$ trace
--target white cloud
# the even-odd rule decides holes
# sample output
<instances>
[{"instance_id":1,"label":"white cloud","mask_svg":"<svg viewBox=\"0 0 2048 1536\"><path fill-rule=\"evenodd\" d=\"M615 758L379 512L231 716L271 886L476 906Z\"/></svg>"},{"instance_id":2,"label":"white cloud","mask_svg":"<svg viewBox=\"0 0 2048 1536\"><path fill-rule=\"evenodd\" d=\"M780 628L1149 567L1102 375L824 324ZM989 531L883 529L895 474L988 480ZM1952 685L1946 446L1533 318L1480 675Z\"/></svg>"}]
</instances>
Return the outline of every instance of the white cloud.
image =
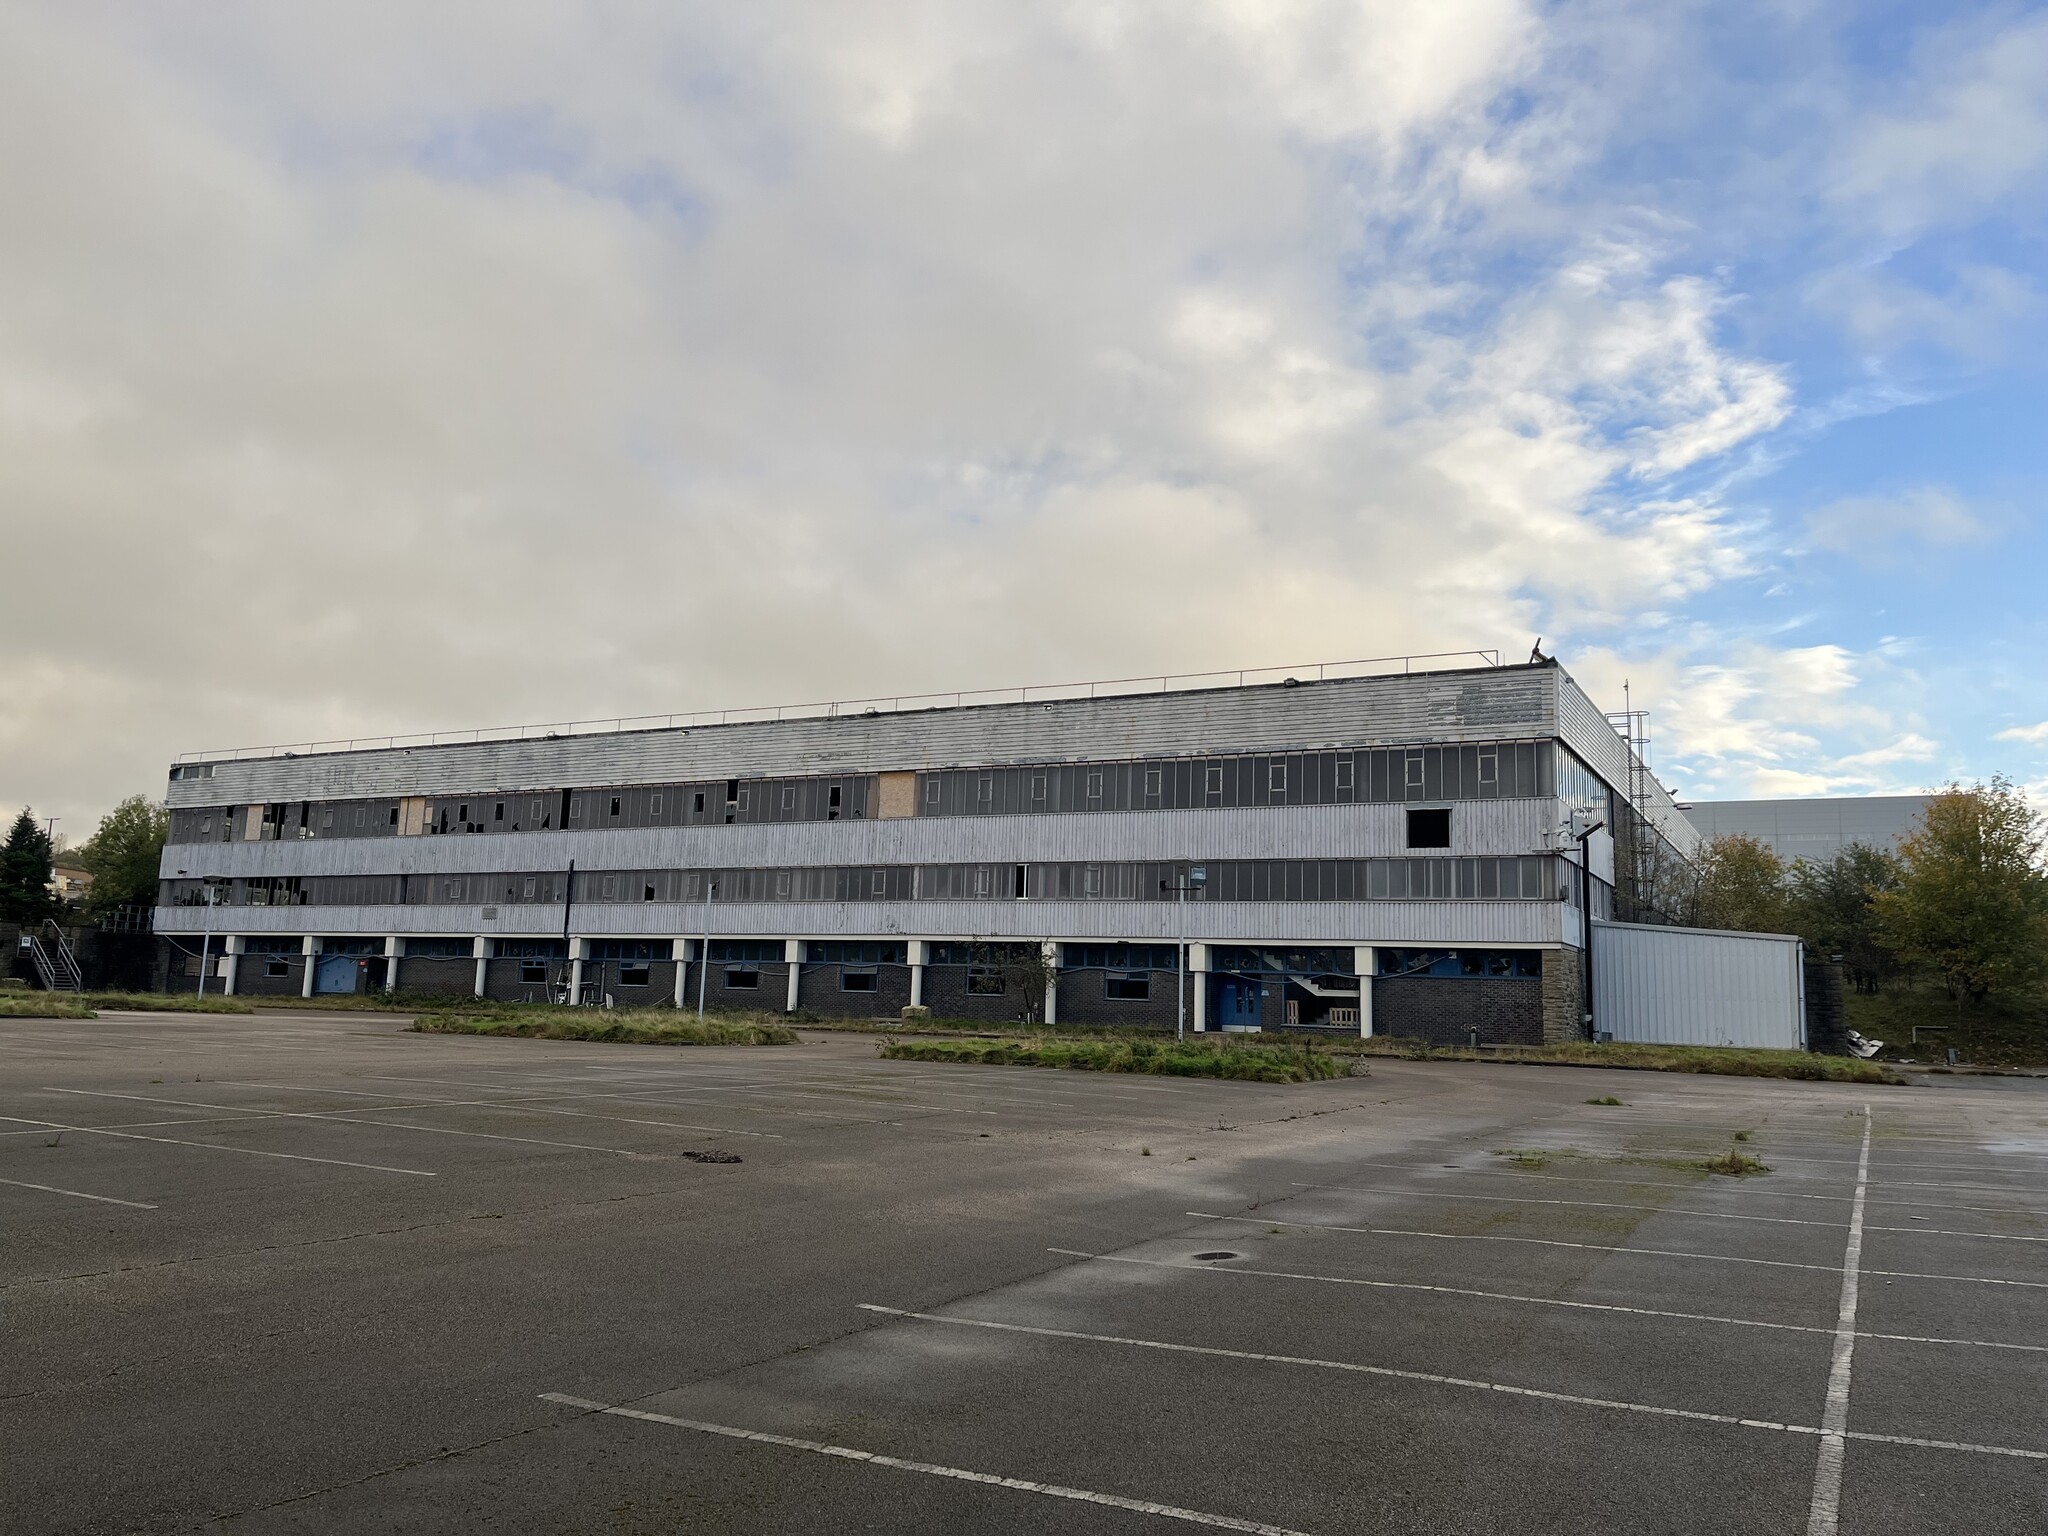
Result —
<instances>
[{"instance_id":1,"label":"white cloud","mask_svg":"<svg viewBox=\"0 0 2048 1536\"><path fill-rule=\"evenodd\" d=\"M2048 746L2048 720L2031 726L2010 728L1996 733L1995 739L2035 746Z\"/></svg>"},{"instance_id":2,"label":"white cloud","mask_svg":"<svg viewBox=\"0 0 2048 1536\"><path fill-rule=\"evenodd\" d=\"M1991 525L1952 491L1935 485L1910 489L1891 496L1854 497L1837 500L1813 513L1808 520L1808 535L1814 546L1850 556L1864 564L1878 564L1898 557L1905 545L1935 547L1983 541L1991 535Z\"/></svg>"},{"instance_id":3,"label":"white cloud","mask_svg":"<svg viewBox=\"0 0 2048 1536\"><path fill-rule=\"evenodd\" d=\"M1739 297L1724 276L1689 269L1671 221L1580 215L1559 179L1605 151L1598 81L1574 77L1572 18L1510 0L1450 4L958 5L560 9L366 2L342 9L227 4L196 13L17 4L0 24L0 484L13 562L64 580L10 586L0 632L18 679L0 749L0 805L29 799L78 818L160 778L177 749L426 728L1494 644L1672 610L1749 568L1744 528L1712 495L1668 481L1769 430L1786 414L1790 375L1731 336ZM1796 750L1747 704L1700 733ZM1701 686L1741 692L1775 665L1763 656Z\"/></svg>"}]
</instances>

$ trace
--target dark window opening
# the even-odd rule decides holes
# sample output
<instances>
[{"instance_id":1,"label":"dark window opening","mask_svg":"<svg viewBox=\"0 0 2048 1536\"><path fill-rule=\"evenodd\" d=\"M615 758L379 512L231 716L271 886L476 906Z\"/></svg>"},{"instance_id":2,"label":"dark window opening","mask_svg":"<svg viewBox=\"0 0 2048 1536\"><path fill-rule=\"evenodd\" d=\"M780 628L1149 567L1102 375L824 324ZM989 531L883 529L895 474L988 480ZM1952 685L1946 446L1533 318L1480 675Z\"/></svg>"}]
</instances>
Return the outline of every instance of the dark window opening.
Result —
<instances>
[{"instance_id":1,"label":"dark window opening","mask_svg":"<svg viewBox=\"0 0 2048 1536\"><path fill-rule=\"evenodd\" d=\"M705 809L705 795L701 792L696 792L693 797L693 813L699 815L703 814Z\"/></svg>"},{"instance_id":2,"label":"dark window opening","mask_svg":"<svg viewBox=\"0 0 2048 1536\"><path fill-rule=\"evenodd\" d=\"M546 961L537 959L527 959L519 961L519 980L523 983L545 983L548 979L548 966Z\"/></svg>"},{"instance_id":3,"label":"dark window opening","mask_svg":"<svg viewBox=\"0 0 2048 1536\"><path fill-rule=\"evenodd\" d=\"M283 977L289 975L290 967L287 961L279 959L267 960L265 967L265 975L269 977Z\"/></svg>"},{"instance_id":4,"label":"dark window opening","mask_svg":"<svg viewBox=\"0 0 2048 1536\"><path fill-rule=\"evenodd\" d=\"M616 818L621 814L622 800L620 796L611 796L609 806L609 815Z\"/></svg>"},{"instance_id":5,"label":"dark window opening","mask_svg":"<svg viewBox=\"0 0 2048 1536\"><path fill-rule=\"evenodd\" d=\"M619 983L623 986L648 986L651 982L651 968L646 962L620 964L619 972Z\"/></svg>"},{"instance_id":6,"label":"dark window opening","mask_svg":"<svg viewBox=\"0 0 2048 1536\"><path fill-rule=\"evenodd\" d=\"M1000 969L982 966L970 966L967 975L967 992L974 995L1003 995L1006 991L1006 978Z\"/></svg>"},{"instance_id":7,"label":"dark window opening","mask_svg":"<svg viewBox=\"0 0 2048 1536\"><path fill-rule=\"evenodd\" d=\"M834 820L838 819L842 802L842 791L840 786L834 785L829 789L828 806L828 820Z\"/></svg>"},{"instance_id":8,"label":"dark window opening","mask_svg":"<svg viewBox=\"0 0 2048 1536\"><path fill-rule=\"evenodd\" d=\"M723 976L723 987L728 990L747 990L758 989L760 984L760 973L757 969L734 966L730 966L725 969Z\"/></svg>"},{"instance_id":9,"label":"dark window opening","mask_svg":"<svg viewBox=\"0 0 2048 1536\"><path fill-rule=\"evenodd\" d=\"M737 803L739 795L739 784L737 779L727 779L726 784L725 799L729 805Z\"/></svg>"},{"instance_id":10,"label":"dark window opening","mask_svg":"<svg viewBox=\"0 0 2048 1536\"><path fill-rule=\"evenodd\" d=\"M494 821L501 823L505 820L505 804L502 802L496 802L494 808Z\"/></svg>"},{"instance_id":11,"label":"dark window opening","mask_svg":"<svg viewBox=\"0 0 2048 1536\"><path fill-rule=\"evenodd\" d=\"M643 902L653 902L656 898L656 887L652 882L643 884Z\"/></svg>"},{"instance_id":12,"label":"dark window opening","mask_svg":"<svg viewBox=\"0 0 2048 1536\"><path fill-rule=\"evenodd\" d=\"M840 971L840 990L844 992L873 992L877 990L878 972L871 969L859 969L845 968Z\"/></svg>"},{"instance_id":13,"label":"dark window opening","mask_svg":"<svg viewBox=\"0 0 2048 1536\"><path fill-rule=\"evenodd\" d=\"M1027 895L1027 880L1028 866L1021 864L1013 866L1013 889L1012 893L1014 899L1025 899Z\"/></svg>"},{"instance_id":14,"label":"dark window opening","mask_svg":"<svg viewBox=\"0 0 2048 1536\"><path fill-rule=\"evenodd\" d=\"M1451 811L1447 808L1437 809L1410 809L1407 814L1407 847L1412 848L1448 849L1451 845Z\"/></svg>"},{"instance_id":15,"label":"dark window opening","mask_svg":"<svg viewBox=\"0 0 2048 1536\"><path fill-rule=\"evenodd\" d=\"M399 808L395 806L390 809L388 819L389 824L394 826L398 825L400 817Z\"/></svg>"},{"instance_id":16,"label":"dark window opening","mask_svg":"<svg viewBox=\"0 0 2048 1536\"><path fill-rule=\"evenodd\" d=\"M1113 974L1104 976L1104 995L1107 1000L1149 1001L1151 981L1149 973Z\"/></svg>"}]
</instances>

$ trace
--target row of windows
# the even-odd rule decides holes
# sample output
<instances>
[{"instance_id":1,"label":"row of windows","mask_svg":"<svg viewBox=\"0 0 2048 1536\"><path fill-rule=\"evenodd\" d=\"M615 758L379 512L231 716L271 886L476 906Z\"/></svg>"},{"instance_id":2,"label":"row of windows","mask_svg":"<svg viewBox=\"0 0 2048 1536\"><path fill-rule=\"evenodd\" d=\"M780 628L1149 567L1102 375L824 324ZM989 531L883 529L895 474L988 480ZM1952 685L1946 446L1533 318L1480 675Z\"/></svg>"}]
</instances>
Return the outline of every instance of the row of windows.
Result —
<instances>
[{"instance_id":1,"label":"row of windows","mask_svg":"<svg viewBox=\"0 0 2048 1536\"><path fill-rule=\"evenodd\" d=\"M937 865L696 871L673 870L578 873L575 883L575 904L702 902L708 892L719 903L950 900L1175 900L1185 883L1196 901L1570 900L1569 875L1549 854L1494 857L1218 861L1199 866L1167 863L1071 863L1016 865ZM217 890L215 901L226 906L516 905L562 903L568 881L556 873L296 877L226 881ZM201 881L164 881L162 902L186 907L202 903ZM1192 887L1190 869L1200 871L1207 883Z\"/></svg>"},{"instance_id":2,"label":"row of windows","mask_svg":"<svg viewBox=\"0 0 2048 1536\"><path fill-rule=\"evenodd\" d=\"M1604 803L1605 787L1577 758L1552 740L919 772L906 802L884 813L931 816L1009 815L1330 804L1459 801L1539 797L1568 791L1575 803ZM441 835L864 819L876 813L880 777L863 774L794 779L727 779L708 782L359 801L310 801L176 810L170 818L172 843L409 835Z\"/></svg>"}]
</instances>

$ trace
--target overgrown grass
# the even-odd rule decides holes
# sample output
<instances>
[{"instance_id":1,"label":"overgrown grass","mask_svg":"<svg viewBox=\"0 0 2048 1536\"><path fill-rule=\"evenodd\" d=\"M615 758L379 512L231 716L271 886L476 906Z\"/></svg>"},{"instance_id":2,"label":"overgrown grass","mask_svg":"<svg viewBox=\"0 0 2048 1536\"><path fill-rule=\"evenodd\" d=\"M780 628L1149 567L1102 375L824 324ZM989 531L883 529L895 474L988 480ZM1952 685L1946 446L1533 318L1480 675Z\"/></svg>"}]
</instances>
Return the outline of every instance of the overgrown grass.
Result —
<instances>
[{"instance_id":1,"label":"overgrown grass","mask_svg":"<svg viewBox=\"0 0 2048 1536\"><path fill-rule=\"evenodd\" d=\"M1738 1177L1766 1174L1772 1170L1760 1161L1737 1150L1732 1150L1722 1156L1703 1160L1695 1165L1709 1174Z\"/></svg>"},{"instance_id":2,"label":"overgrown grass","mask_svg":"<svg viewBox=\"0 0 2048 1536\"><path fill-rule=\"evenodd\" d=\"M1882 1039L1887 1044L1882 1059L1912 1058L1922 1063L1943 1063L1948 1047L1956 1048L1962 1061L1973 1065L2013 1067L2048 1067L2048 993L2030 992L2008 995L1994 994L1981 1003L1959 1003L1938 985L1897 984L1878 994L1849 993L1844 1000L1848 1027L1870 1038ZM1922 1028L1922 1039L1915 1045L1911 1036L1915 1025Z\"/></svg>"},{"instance_id":3,"label":"overgrown grass","mask_svg":"<svg viewBox=\"0 0 2048 1536\"><path fill-rule=\"evenodd\" d=\"M1502 1062L1874 1084L1899 1084L1905 1080L1880 1062L1800 1051L1645 1045L1619 1042L1603 1045L1581 1043L1474 1050L1467 1047L1436 1047L1421 1041L1377 1036L1346 1045L1367 1054L1418 1060Z\"/></svg>"},{"instance_id":4,"label":"overgrown grass","mask_svg":"<svg viewBox=\"0 0 2048 1536\"><path fill-rule=\"evenodd\" d=\"M1342 1077L1348 1069L1348 1061L1319 1048L1314 1040L1257 1042L1242 1036L1176 1042L1170 1039L1127 1038L1099 1039L1049 1036L1038 1040L890 1040L880 1043L879 1054L886 1059L1042 1067L1285 1083Z\"/></svg>"},{"instance_id":5,"label":"overgrown grass","mask_svg":"<svg viewBox=\"0 0 2048 1536\"><path fill-rule=\"evenodd\" d=\"M202 1000L192 992L165 993L138 993L114 991L95 991L82 994L83 1001L93 1008L132 1011L169 1012L199 1012L233 1014L245 1014L255 1011L250 999L224 996L217 991L209 991Z\"/></svg>"},{"instance_id":6,"label":"overgrown grass","mask_svg":"<svg viewBox=\"0 0 2048 1536\"><path fill-rule=\"evenodd\" d=\"M692 1014L671 1009L606 1010L525 1004L510 1012L502 1005L497 1013L434 1012L421 1015L410 1027L412 1031L556 1040L665 1045L794 1045L799 1038L778 1015L709 1013L701 1022Z\"/></svg>"},{"instance_id":7,"label":"overgrown grass","mask_svg":"<svg viewBox=\"0 0 2048 1536\"><path fill-rule=\"evenodd\" d=\"M40 991L17 991L10 989L0 993L0 1017L90 1019L96 1016L93 1008L69 994Z\"/></svg>"}]
</instances>

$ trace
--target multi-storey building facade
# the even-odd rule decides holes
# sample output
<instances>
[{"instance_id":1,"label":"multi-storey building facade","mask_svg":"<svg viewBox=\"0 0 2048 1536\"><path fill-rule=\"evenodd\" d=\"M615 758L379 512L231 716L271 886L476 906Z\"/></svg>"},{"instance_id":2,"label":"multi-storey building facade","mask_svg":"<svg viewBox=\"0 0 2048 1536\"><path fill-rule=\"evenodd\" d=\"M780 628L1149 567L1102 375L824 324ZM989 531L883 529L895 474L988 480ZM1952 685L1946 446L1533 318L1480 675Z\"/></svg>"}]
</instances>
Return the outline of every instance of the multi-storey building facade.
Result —
<instances>
[{"instance_id":1,"label":"multi-storey building facade","mask_svg":"<svg viewBox=\"0 0 2048 1536\"><path fill-rule=\"evenodd\" d=\"M157 927L174 973L195 978L204 942L220 984L242 994L297 995L378 987L426 993L752 1006L871 1018L917 1003L945 1016L1165 1023L1184 1008L1195 1029L1282 1027L1500 1041L1574 1037L1583 1023L1583 910L1602 917L1613 877L1612 827L1631 816L1684 855L1698 836L1660 789L1629 803L1630 749L1560 666L1540 664L444 744L223 757L174 767ZM1183 938L1190 977L1175 992Z\"/></svg>"}]
</instances>

